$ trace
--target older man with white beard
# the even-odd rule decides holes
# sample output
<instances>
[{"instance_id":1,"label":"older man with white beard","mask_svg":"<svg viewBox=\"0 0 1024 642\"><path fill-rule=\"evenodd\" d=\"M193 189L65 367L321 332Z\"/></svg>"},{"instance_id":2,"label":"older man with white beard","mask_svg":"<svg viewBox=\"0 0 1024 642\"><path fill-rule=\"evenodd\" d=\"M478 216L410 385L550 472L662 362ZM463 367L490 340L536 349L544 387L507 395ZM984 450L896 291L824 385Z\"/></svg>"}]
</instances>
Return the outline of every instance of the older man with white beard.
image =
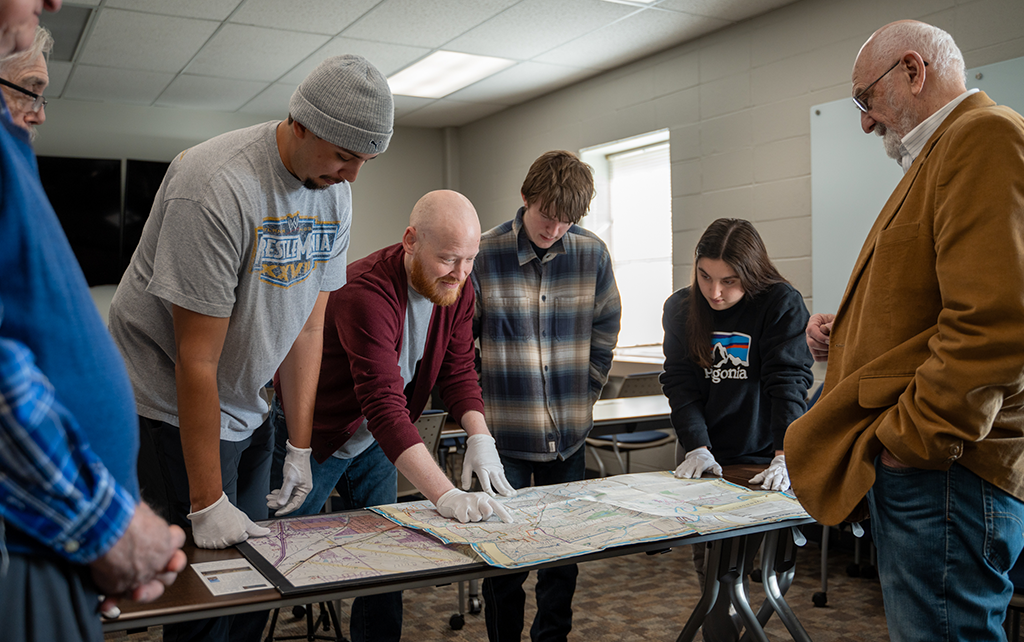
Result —
<instances>
[{"instance_id":1,"label":"older man with white beard","mask_svg":"<svg viewBox=\"0 0 1024 642\"><path fill-rule=\"evenodd\" d=\"M47 60L54 44L53 37L45 27L38 26L35 31L35 36L31 45L28 49L11 54L0 59L0 84L12 121L29 132L30 139L34 141L37 134L36 126L44 123L46 119L45 110L46 101L42 95L49 83Z\"/></svg>"},{"instance_id":2,"label":"older man with white beard","mask_svg":"<svg viewBox=\"0 0 1024 642\"><path fill-rule=\"evenodd\" d=\"M806 337L815 359L829 362L822 398L786 432L785 449L793 490L811 515L826 525L859 520L870 514L889 629L892 640L1005 640L1001 626L1013 588L1007 574L1024 546L1024 350L1020 324L1024 308L1024 117L965 86L963 57L948 33L916 21L900 21L877 30L863 46L852 69L852 97L860 110L862 130L882 135L888 154L899 162L906 173L879 215L863 247L836 315L812 315Z\"/></svg>"}]
</instances>

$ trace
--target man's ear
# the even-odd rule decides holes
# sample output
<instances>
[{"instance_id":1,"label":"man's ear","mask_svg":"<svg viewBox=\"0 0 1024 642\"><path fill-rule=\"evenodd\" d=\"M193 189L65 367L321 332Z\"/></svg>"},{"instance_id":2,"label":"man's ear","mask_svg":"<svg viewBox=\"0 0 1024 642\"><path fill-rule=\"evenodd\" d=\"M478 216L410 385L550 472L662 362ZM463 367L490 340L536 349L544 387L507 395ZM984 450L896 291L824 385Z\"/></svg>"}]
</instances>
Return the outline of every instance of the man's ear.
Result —
<instances>
[{"instance_id":1,"label":"man's ear","mask_svg":"<svg viewBox=\"0 0 1024 642\"><path fill-rule=\"evenodd\" d=\"M911 93L916 96L920 94L924 87L927 77L927 64L918 52L914 51L907 51L901 59L901 63L905 66L909 80Z\"/></svg>"},{"instance_id":2,"label":"man's ear","mask_svg":"<svg viewBox=\"0 0 1024 642\"><path fill-rule=\"evenodd\" d=\"M311 134L307 128L302 124L298 121L293 119L291 125L291 129L295 137L299 139L304 139L307 134Z\"/></svg>"},{"instance_id":3,"label":"man's ear","mask_svg":"<svg viewBox=\"0 0 1024 642\"><path fill-rule=\"evenodd\" d=\"M411 226L408 226L403 234L402 243L404 252L408 255L412 255L414 253L414 249L417 239L417 234L415 228Z\"/></svg>"}]
</instances>

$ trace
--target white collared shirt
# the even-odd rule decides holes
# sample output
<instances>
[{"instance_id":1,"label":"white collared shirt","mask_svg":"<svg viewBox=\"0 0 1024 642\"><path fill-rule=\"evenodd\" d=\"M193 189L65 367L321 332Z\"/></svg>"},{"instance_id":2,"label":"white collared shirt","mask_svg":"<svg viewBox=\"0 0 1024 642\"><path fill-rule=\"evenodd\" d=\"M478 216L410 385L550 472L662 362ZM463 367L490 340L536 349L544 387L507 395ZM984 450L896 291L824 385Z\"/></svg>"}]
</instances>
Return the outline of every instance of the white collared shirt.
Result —
<instances>
[{"instance_id":1,"label":"white collared shirt","mask_svg":"<svg viewBox=\"0 0 1024 642\"><path fill-rule=\"evenodd\" d=\"M923 121L902 138L900 149L901 155L900 164L905 174L922 150L925 144L945 119L965 98L981 90L974 88L966 91L952 100Z\"/></svg>"}]
</instances>

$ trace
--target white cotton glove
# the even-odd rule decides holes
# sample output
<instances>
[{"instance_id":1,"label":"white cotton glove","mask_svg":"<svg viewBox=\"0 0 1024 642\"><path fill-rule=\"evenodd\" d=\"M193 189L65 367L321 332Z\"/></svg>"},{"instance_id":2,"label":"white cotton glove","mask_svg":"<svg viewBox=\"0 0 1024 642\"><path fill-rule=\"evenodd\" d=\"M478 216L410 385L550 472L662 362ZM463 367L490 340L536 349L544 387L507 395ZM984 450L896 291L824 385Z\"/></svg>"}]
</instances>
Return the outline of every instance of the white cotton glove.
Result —
<instances>
[{"instance_id":1,"label":"white cotton glove","mask_svg":"<svg viewBox=\"0 0 1024 642\"><path fill-rule=\"evenodd\" d=\"M270 530L255 524L240 510L230 503L223 491L221 497L213 504L199 511L190 513L186 516L192 522L193 538L198 547L208 549L222 549L233 545L252 537L261 537L269 534Z\"/></svg>"},{"instance_id":2,"label":"white cotton glove","mask_svg":"<svg viewBox=\"0 0 1024 642\"><path fill-rule=\"evenodd\" d=\"M456 519L462 523L483 521L488 519L491 515L497 515L504 523L510 523L514 521L507 509L496 499L482 492L469 493L458 489L453 488L440 497L436 503L436 509L443 517Z\"/></svg>"},{"instance_id":3,"label":"white cotton glove","mask_svg":"<svg viewBox=\"0 0 1024 642\"><path fill-rule=\"evenodd\" d=\"M468 437L466 444L462 473L462 489L468 491L472 484L472 476L475 472L485 493L491 494L498 493L507 497L515 496L517 492L507 480L495 444L495 440L491 435L477 434Z\"/></svg>"},{"instance_id":4,"label":"white cotton glove","mask_svg":"<svg viewBox=\"0 0 1024 642\"><path fill-rule=\"evenodd\" d=\"M286 441L287 452L282 471L283 482L281 488L273 491L266 496L268 508L277 509L275 516L287 515L300 507L313 487L310 459L312 448L295 448L290 441Z\"/></svg>"},{"instance_id":5,"label":"white cotton glove","mask_svg":"<svg viewBox=\"0 0 1024 642\"><path fill-rule=\"evenodd\" d=\"M790 489L790 481L785 461L785 455L781 454L774 457L768 468L748 481L752 484L761 483L761 488L763 489L784 492Z\"/></svg>"},{"instance_id":6,"label":"white cotton glove","mask_svg":"<svg viewBox=\"0 0 1024 642\"><path fill-rule=\"evenodd\" d=\"M720 477L724 474L720 465L716 461L707 447L700 447L686 453L684 459L676 468L674 474L676 478L699 478L704 471L709 471L714 475Z\"/></svg>"}]
</instances>

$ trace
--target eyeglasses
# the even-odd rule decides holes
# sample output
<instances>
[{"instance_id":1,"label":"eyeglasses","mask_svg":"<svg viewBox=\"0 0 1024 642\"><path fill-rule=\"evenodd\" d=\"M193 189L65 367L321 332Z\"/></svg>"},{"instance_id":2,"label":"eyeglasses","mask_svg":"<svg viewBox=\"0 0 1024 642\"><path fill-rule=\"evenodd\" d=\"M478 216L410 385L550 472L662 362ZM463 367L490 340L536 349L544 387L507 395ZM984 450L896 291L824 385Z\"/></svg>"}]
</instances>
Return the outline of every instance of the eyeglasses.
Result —
<instances>
[{"instance_id":1,"label":"eyeglasses","mask_svg":"<svg viewBox=\"0 0 1024 642\"><path fill-rule=\"evenodd\" d=\"M0 85L6 86L27 96L33 99L31 106L31 112L38 112L49 103L42 95L41 95L26 89L2 78L0 78Z\"/></svg>"},{"instance_id":2,"label":"eyeglasses","mask_svg":"<svg viewBox=\"0 0 1024 642\"><path fill-rule=\"evenodd\" d=\"M869 90L890 72L898 66L902 59L897 61L880 76L876 80L852 97L852 100L859 110L867 114L871 108L867 101L863 98ZM928 62L924 60L924 66L928 67Z\"/></svg>"}]
</instances>

